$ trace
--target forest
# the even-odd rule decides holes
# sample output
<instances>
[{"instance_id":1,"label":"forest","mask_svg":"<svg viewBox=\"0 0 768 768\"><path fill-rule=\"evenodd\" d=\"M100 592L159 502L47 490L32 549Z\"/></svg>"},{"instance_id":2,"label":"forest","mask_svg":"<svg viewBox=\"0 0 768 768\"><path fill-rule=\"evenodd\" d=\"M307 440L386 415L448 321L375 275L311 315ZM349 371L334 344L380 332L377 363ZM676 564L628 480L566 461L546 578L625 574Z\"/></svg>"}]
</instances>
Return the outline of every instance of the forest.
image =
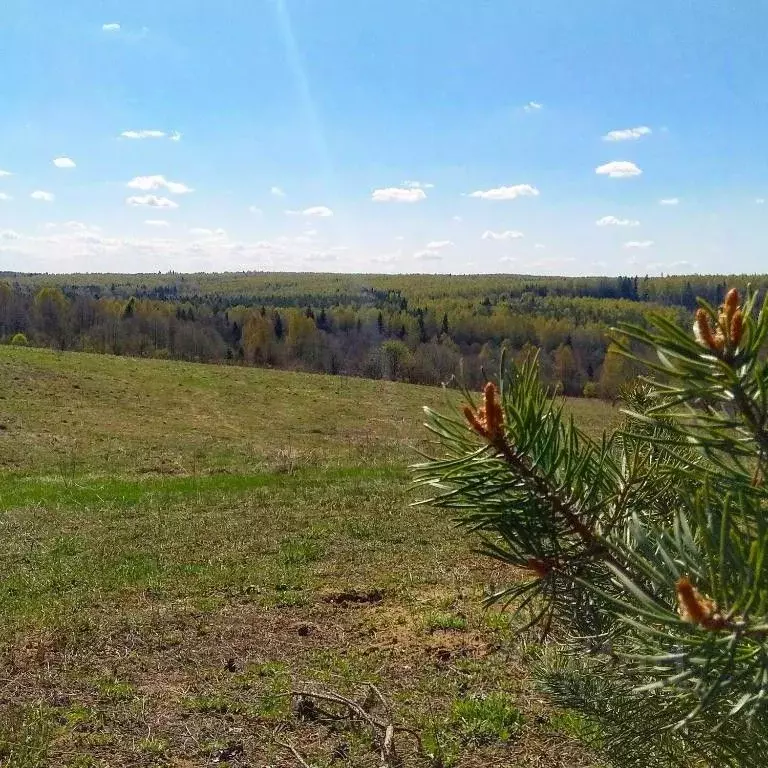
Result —
<instances>
[{"instance_id":1,"label":"forest","mask_svg":"<svg viewBox=\"0 0 768 768\"><path fill-rule=\"evenodd\" d=\"M435 385L456 377L468 387L478 387L497 366L503 350L517 360L538 351L542 380L569 396L615 398L622 384L636 375L636 366L617 353L609 329L622 322L645 324L649 313L658 313L688 325L699 295L714 304L721 302L727 286L768 288L767 276L599 277L555 278L509 275L351 275L308 273L245 273L124 275L94 274L58 275L7 273L0 275L0 338L4 343L108 354L280 368Z\"/></svg>"}]
</instances>

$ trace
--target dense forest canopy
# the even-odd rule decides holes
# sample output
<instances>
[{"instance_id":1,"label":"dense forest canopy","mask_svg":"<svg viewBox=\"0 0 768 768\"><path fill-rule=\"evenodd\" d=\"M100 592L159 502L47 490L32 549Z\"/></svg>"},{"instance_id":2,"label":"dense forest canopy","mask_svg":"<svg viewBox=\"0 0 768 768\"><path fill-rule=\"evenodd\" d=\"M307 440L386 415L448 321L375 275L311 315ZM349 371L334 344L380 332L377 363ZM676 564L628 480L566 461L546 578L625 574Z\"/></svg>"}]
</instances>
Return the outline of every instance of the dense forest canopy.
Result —
<instances>
[{"instance_id":1,"label":"dense forest canopy","mask_svg":"<svg viewBox=\"0 0 768 768\"><path fill-rule=\"evenodd\" d=\"M614 397L619 386L636 371L611 345L608 329L620 322L643 323L649 312L660 312L680 322L688 322L698 295L717 305L728 287L768 289L768 276L579 277L575 278L514 275L359 275L316 273L257 273L153 274L86 274L56 275L7 273L0 275L0 336L5 342L104 353L258 365L437 384L458 373L469 386L477 386L498 363L502 349L519 358L538 348L543 379L570 395Z\"/></svg>"}]
</instances>

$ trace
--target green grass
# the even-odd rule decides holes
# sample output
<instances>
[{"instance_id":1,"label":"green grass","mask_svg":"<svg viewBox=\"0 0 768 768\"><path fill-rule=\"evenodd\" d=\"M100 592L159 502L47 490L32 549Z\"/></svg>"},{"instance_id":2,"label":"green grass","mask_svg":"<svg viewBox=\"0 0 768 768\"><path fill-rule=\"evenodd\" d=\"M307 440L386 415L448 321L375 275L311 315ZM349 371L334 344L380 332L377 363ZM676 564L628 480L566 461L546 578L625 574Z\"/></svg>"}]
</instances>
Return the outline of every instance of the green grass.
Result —
<instances>
[{"instance_id":1,"label":"green grass","mask_svg":"<svg viewBox=\"0 0 768 768\"><path fill-rule=\"evenodd\" d=\"M368 737L296 719L286 693L310 682L361 697L373 681L393 704L397 718L437 737L450 760L481 767L502 756L514 765L534 765L539 756L585 766L569 741L552 745L550 727L536 725L541 706L526 676L527 661L507 621L481 611L480 599L487 584L515 577L475 554L450 521L423 507L412 508L407 465L429 443L421 426L421 406L446 407L453 395L425 387L232 367L217 367L1 347L0 354L0 590L0 658L8 684L0 710L0 763L10 767L54 765L198 765L235 744L252 764L282 764L273 729L293 730L292 739L320 765L344 742L353 765L378 765ZM582 427L594 433L616 419L616 410L594 400L568 403ZM485 693L495 688L514 698L501 703ZM406 765L423 765L404 743Z\"/></svg>"}]
</instances>

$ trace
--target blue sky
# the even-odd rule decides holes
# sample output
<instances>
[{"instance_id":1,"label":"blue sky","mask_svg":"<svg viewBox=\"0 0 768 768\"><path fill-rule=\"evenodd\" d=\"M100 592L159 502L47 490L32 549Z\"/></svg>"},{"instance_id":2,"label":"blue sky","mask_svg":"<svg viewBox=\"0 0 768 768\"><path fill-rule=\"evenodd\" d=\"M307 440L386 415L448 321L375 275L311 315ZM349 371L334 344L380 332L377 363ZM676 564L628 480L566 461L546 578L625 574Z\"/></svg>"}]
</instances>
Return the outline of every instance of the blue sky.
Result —
<instances>
[{"instance_id":1,"label":"blue sky","mask_svg":"<svg viewBox=\"0 0 768 768\"><path fill-rule=\"evenodd\" d=\"M556 0L233 0L2 0L0 21L0 270L69 271L178 271L259 269L382 272L504 272L550 274L645 274L768 270L764 246L768 232L768 89L767 6L765 2Z\"/></svg>"}]
</instances>

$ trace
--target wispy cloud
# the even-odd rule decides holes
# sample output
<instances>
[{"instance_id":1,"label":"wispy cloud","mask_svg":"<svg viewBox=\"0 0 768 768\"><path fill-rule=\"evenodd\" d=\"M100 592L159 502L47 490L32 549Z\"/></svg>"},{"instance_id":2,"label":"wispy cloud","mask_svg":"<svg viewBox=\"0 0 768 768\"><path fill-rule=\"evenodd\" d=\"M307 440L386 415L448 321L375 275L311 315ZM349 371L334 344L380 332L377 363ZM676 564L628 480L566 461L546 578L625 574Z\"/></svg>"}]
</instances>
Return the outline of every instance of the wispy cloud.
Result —
<instances>
[{"instance_id":1,"label":"wispy cloud","mask_svg":"<svg viewBox=\"0 0 768 768\"><path fill-rule=\"evenodd\" d=\"M41 190L36 190L31 193L30 197L35 200L39 201L50 202L54 201L55 197L53 193Z\"/></svg>"},{"instance_id":2,"label":"wispy cloud","mask_svg":"<svg viewBox=\"0 0 768 768\"><path fill-rule=\"evenodd\" d=\"M761 205L765 203L766 202L764 198L756 198L755 201L756 204Z\"/></svg>"},{"instance_id":3,"label":"wispy cloud","mask_svg":"<svg viewBox=\"0 0 768 768\"><path fill-rule=\"evenodd\" d=\"M258 215L262 215L263 213L262 209L254 205L250 206L249 206L248 210L251 214Z\"/></svg>"},{"instance_id":4,"label":"wispy cloud","mask_svg":"<svg viewBox=\"0 0 768 768\"><path fill-rule=\"evenodd\" d=\"M660 199L659 202L660 205L670 206L674 206L679 205L680 199L676 197L668 198Z\"/></svg>"},{"instance_id":5,"label":"wispy cloud","mask_svg":"<svg viewBox=\"0 0 768 768\"><path fill-rule=\"evenodd\" d=\"M543 104L535 101L531 101L523 107L525 112L529 113L538 111L543 108Z\"/></svg>"},{"instance_id":6,"label":"wispy cloud","mask_svg":"<svg viewBox=\"0 0 768 768\"><path fill-rule=\"evenodd\" d=\"M314 206L305 209L301 212L303 216L325 218L334 216L333 210L326 206Z\"/></svg>"},{"instance_id":7,"label":"wispy cloud","mask_svg":"<svg viewBox=\"0 0 768 768\"><path fill-rule=\"evenodd\" d=\"M423 189L419 188L401 188L391 187L373 190L371 201L378 202L395 202L414 203L424 200L427 196Z\"/></svg>"},{"instance_id":8,"label":"wispy cloud","mask_svg":"<svg viewBox=\"0 0 768 768\"><path fill-rule=\"evenodd\" d=\"M453 216L452 217L452 221L459 223L463 221L463 217L459 215L455 215Z\"/></svg>"},{"instance_id":9,"label":"wispy cloud","mask_svg":"<svg viewBox=\"0 0 768 768\"><path fill-rule=\"evenodd\" d=\"M443 258L441 254L435 250L425 249L415 252L412 257L417 260L440 260Z\"/></svg>"},{"instance_id":10,"label":"wispy cloud","mask_svg":"<svg viewBox=\"0 0 768 768\"><path fill-rule=\"evenodd\" d=\"M105 32L113 33L121 31L121 24L114 22L112 23L106 23L102 25L102 30Z\"/></svg>"},{"instance_id":11,"label":"wispy cloud","mask_svg":"<svg viewBox=\"0 0 768 768\"><path fill-rule=\"evenodd\" d=\"M432 241L426 244L426 249L432 251L438 251L447 248L454 247L454 243L449 240L441 240L437 241Z\"/></svg>"},{"instance_id":12,"label":"wispy cloud","mask_svg":"<svg viewBox=\"0 0 768 768\"><path fill-rule=\"evenodd\" d=\"M504 186L487 190L480 190L470 193L469 197L489 200L511 200L520 197L538 197L540 193L538 189L528 184L516 184L518 185Z\"/></svg>"},{"instance_id":13,"label":"wispy cloud","mask_svg":"<svg viewBox=\"0 0 768 768\"><path fill-rule=\"evenodd\" d=\"M120 135L122 138L139 140L141 139L156 138L164 138L168 135L165 131L153 129L145 129L141 130L131 130L123 131Z\"/></svg>"},{"instance_id":14,"label":"wispy cloud","mask_svg":"<svg viewBox=\"0 0 768 768\"><path fill-rule=\"evenodd\" d=\"M272 186L270 190L270 194L276 197L280 197L281 198L286 196L285 191L281 188L277 186Z\"/></svg>"},{"instance_id":15,"label":"wispy cloud","mask_svg":"<svg viewBox=\"0 0 768 768\"><path fill-rule=\"evenodd\" d=\"M0 238L6 240L19 240L23 237L19 233L14 230L8 229L0 231Z\"/></svg>"},{"instance_id":16,"label":"wispy cloud","mask_svg":"<svg viewBox=\"0 0 768 768\"><path fill-rule=\"evenodd\" d=\"M164 220L154 219L150 219L143 222L147 225L160 228L170 226L168 221Z\"/></svg>"},{"instance_id":17,"label":"wispy cloud","mask_svg":"<svg viewBox=\"0 0 768 768\"><path fill-rule=\"evenodd\" d=\"M64 156L53 159L54 166L61 169L70 169L76 167L76 163L69 157Z\"/></svg>"},{"instance_id":18,"label":"wispy cloud","mask_svg":"<svg viewBox=\"0 0 768 768\"><path fill-rule=\"evenodd\" d=\"M434 183L416 181L414 180L407 180L402 183L403 187L414 189L430 189L435 187Z\"/></svg>"},{"instance_id":19,"label":"wispy cloud","mask_svg":"<svg viewBox=\"0 0 768 768\"><path fill-rule=\"evenodd\" d=\"M523 238L524 234L519 231L508 230L499 232L489 230L485 230L481 236L481 239L485 240L504 241L519 239Z\"/></svg>"},{"instance_id":20,"label":"wispy cloud","mask_svg":"<svg viewBox=\"0 0 768 768\"><path fill-rule=\"evenodd\" d=\"M640 175L642 171L636 164L630 161L613 161L599 166L595 169L595 173L599 175L604 175L613 178L627 178Z\"/></svg>"},{"instance_id":21,"label":"wispy cloud","mask_svg":"<svg viewBox=\"0 0 768 768\"><path fill-rule=\"evenodd\" d=\"M6 177L14 175L13 173L6 170L0 170L0 177Z\"/></svg>"},{"instance_id":22,"label":"wispy cloud","mask_svg":"<svg viewBox=\"0 0 768 768\"><path fill-rule=\"evenodd\" d=\"M143 196L131 196L126 199L126 204L133 206L143 206L157 208L175 209L179 207L177 203L169 198L153 195L147 195Z\"/></svg>"},{"instance_id":23,"label":"wispy cloud","mask_svg":"<svg viewBox=\"0 0 768 768\"><path fill-rule=\"evenodd\" d=\"M613 216L605 216L595 221L596 225L601 227L612 226L635 227L640 225L639 220L627 219L623 219Z\"/></svg>"},{"instance_id":24,"label":"wispy cloud","mask_svg":"<svg viewBox=\"0 0 768 768\"><path fill-rule=\"evenodd\" d=\"M211 229L207 228L196 227L190 229L189 233L195 236L202 237L226 237L226 231L222 228Z\"/></svg>"},{"instance_id":25,"label":"wispy cloud","mask_svg":"<svg viewBox=\"0 0 768 768\"><path fill-rule=\"evenodd\" d=\"M163 175L152 175L150 176L139 176L129 181L127 187L143 191L149 191L161 189L165 189L172 194L183 194L195 191L184 183L167 180Z\"/></svg>"},{"instance_id":26,"label":"wispy cloud","mask_svg":"<svg viewBox=\"0 0 768 768\"><path fill-rule=\"evenodd\" d=\"M642 241L629 241L624 243L624 247L628 249L646 249L651 247L654 245L654 241L650 240L646 240Z\"/></svg>"},{"instance_id":27,"label":"wispy cloud","mask_svg":"<svg viewBox=\"0 0 768 768\"><path fill-rule=\"evenodd\" d=\"M646 126L641 126L633 128L610 131L602 137L604 141L615 142L622 141L635 140L652 133L651 127Z\"/></svg>"}]
</instances>

